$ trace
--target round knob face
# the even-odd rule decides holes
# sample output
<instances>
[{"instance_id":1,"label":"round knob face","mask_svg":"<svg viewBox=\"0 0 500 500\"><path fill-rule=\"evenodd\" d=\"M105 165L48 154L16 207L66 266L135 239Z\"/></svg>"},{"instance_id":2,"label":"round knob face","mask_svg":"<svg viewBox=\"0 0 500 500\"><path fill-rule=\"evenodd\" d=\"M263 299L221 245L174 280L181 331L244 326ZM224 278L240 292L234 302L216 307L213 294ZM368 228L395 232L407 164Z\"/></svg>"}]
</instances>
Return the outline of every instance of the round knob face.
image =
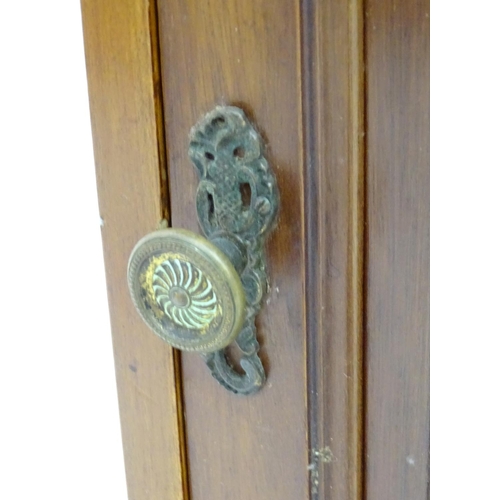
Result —
<instances>
[{"instance_id":1,"label":"round knob face","mask_svg":"<svg viewBox=\"0 0 500 500\"><path fill-rule=\"evenodd\" d=\"M133 302L142 318L155 333L174 347L182 350L208 353L224 348L234 340L241 329L245 316L245 295L239 275L225 254L206 239L190 231L178 229L165 229L150 234L139 241L133 250L128 264L128 283Z\"/></svg>"}]
</instances>

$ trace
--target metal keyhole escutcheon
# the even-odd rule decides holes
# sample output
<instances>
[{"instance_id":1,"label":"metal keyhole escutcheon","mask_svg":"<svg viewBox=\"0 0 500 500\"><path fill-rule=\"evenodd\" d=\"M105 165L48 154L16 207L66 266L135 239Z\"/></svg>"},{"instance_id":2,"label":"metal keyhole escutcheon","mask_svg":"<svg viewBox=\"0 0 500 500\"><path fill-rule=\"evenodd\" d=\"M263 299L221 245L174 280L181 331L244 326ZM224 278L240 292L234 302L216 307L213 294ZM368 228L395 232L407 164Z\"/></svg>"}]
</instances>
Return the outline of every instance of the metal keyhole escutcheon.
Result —
<instances>
[{"instance_id":1,"label":"metal keyhole escutcheon","mask_svg":"<svg viewBox=\"0 0 500 500\"><path fill-rule=\"evenodd\" d=\"M268 281L265 262L264 245L265 238L275 223L279 202L276 180L262 152L263 145L260 137L241 109L227 106L216 108L205 116L190 132L189 155L198 173L199 181L196 197L196 206L200 228L204 236L182 229L175 228L158 230L142 238L133 249L128 264L128 283L133 302L140 315L153 332L177 349L200 353L215 379L228 390L238 394L251 394L259 390L265 382L265 372L258 354L259 346L256 336L255 318L260 309ZM241 352L240 365L245 374L241 374L232 367L225 354L225 348L234 341Z\"/></svg>"}]
</instances>

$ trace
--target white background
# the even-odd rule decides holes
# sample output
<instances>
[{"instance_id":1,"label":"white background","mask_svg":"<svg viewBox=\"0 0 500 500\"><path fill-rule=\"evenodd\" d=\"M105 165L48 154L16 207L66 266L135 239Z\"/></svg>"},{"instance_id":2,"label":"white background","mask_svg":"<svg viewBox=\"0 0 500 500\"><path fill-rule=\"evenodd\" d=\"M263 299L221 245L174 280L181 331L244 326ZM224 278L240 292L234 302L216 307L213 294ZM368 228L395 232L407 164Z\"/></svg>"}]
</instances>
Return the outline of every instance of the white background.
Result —
<instances>
[{"instance_id":1,"label":"white background","mask_svg":"<svg viewBox=\"0 0 500 500\"><path fill-rule=\"evenodd\" d=\"M434 0L431 13L431 336L431 498L438 500L500 500L500 287L500 8L497 1Z\"/></svg>"},{"instance_id":2,"label":"white background","mask_svg":"<svg viewBox=\"0 0 500 500\"><path fill-rule=\"evenodd\" d=\"M74 0L29 1L0 3L0 484L1 500L49 499L54 500L125 500L126 494L104 277L90 131L79 3ZM432 172L431 185L432 240L431 449L431 499L500 499L500 363L499 359L500 315L500 145L500 34L497 1L435 1L432 7Z\"/></svg>"},{"instance_id":3,"label":"white background","mask_svg":"<svg viewBox=\"0 0 500 500\"><path fill-rule=\"evenodd\" d=\"M80 4L75 0L0 2L0 248L0 500L126 500L126 491L103 263L82 36Z\"/></svg>"}]
</instances>

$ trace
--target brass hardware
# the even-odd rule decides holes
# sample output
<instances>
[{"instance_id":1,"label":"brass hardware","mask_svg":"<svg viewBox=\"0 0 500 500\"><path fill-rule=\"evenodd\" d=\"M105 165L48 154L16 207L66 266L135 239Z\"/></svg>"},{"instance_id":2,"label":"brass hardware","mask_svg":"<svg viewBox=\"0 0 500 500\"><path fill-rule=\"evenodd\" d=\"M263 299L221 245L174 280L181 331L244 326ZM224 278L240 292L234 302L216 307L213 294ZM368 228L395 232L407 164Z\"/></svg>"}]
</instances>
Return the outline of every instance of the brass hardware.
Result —
<instances>
[{"instance_id":1,"label":"brass hardware","mask_svg":"<svg viewBox=\"0 0 500 500\"><path fill-rule=\"evenodd\" d=\"M129 284L133 300L142 318L155 333L174 347L183 350L207 353L222 349L233 341L241 329L245 316L245 294L239 276L230 261L223 252L208 240L189 231L178 229L165 229L150 234L138 242L131 255L129 266Z\"/></svg>"},{"instance_id":2,"label":"brass hardware","mask_svg":"<svg viewBox=\"0 0 500 500\"><path fill-rule=\"evenodd\" d=\"M196 204L200 226L206 238L182 229L165 229L154 232L141 239L132 251L128 268L128 282L133 301L141 317L155 333L174 347L182 350L199 352L217 381L227 389L239 394L250 394L260 390L265 380L265 373L258 354L259 344L256 338L255 317L259 310L267 285L264 251L264 239L275 221L279 202L276 180L262 154L262 141L241 109L234 107L217 107L203 118L190 132L189 155L197 170L200 178L196 198ZM224 350L234 340L242 352L240 363L245 375L238 374L228 363Z\"/></svg>"}]
</instances>

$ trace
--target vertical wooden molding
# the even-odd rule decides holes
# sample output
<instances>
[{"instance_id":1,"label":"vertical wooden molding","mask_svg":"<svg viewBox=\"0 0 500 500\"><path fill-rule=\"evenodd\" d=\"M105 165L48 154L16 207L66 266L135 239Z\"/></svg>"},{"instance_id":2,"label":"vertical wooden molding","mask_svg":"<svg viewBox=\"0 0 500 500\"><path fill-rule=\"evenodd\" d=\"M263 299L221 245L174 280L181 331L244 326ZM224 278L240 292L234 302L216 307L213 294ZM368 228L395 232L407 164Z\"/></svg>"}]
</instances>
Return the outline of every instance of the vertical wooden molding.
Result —
<instances>
[{"instance_id":1,"label":"vertical wooden molding","mask_svg":"<svg viewBox=\"0 0 500 500\"><path fill-rule=\"evenodd\" d=\"M364 483L363 479L364 415L363 376L364 366L363 359L364 347L363 343L364 333L364 280L365 224L365 84L364 61L364 11L363 0L349 0L348 10L349 38L349 172L349 188L348 275L348 352L349 366L348 370L349 418L349 461L351 465L350 484L351 497L356 500L362 500Z\"/></svg>"},{"instance_id":2,"label":"vertical wooden molding","mask_svg":"<svg viewBox=\"0 0 500 500\"><path fill-rule=\"evenodd\" d=\"M363 495L363 383L364 209L365 151L364 147L365 121L364 36L362 0L346 0L332 3L303 0L301 4L301 40L302 82L305 248L305 295L307 346L307 376L310 488L310 499L361 500Z\"/></svg>"},{"instance_id":3,"label":"vertical wooden molding","mask_svg":"<svg viewBox=\"0 0 500 500\"><path fill-rule=\"evenodd\" d=\"M305 263L304 269L306 334L307 364L306 374L307 380L307 390L306 395L308 419L308 461L310 470L309 481L310 499L315 500L319 499L320 483L320 463L316 455L320 449L320 407L318 386L321 366L318 362L318 321L321 317L318 313L318 287L319 283L317 262L313 257L317 248L318 234L318 198L317 159L316 117L317 117L316 89L317 75L313 74L316 66L315 22L316 6L314 0L302 0L300 12L301 16L301 53L302 129L304 200L304 236L303 234Z\"/></svg>"}]
</instances>

